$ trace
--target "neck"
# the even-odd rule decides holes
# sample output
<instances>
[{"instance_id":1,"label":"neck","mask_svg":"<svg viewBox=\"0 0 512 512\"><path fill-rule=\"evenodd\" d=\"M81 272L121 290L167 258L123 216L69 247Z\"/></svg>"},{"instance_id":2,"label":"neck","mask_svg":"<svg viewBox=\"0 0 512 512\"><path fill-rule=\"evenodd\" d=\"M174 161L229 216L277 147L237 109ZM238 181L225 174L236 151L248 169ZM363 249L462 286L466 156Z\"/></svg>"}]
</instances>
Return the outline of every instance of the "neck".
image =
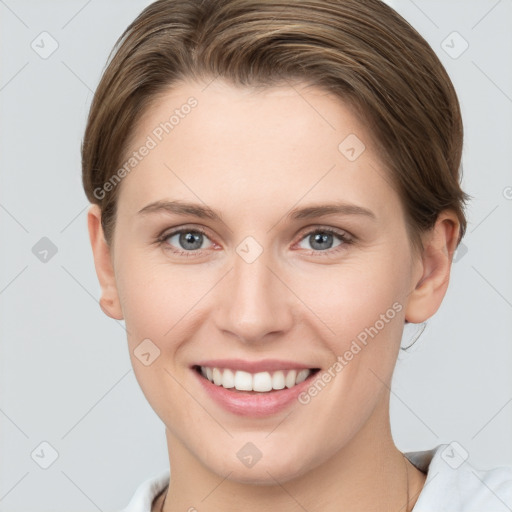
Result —
<instances>
[{"instance_id":1,"label":"neck","mask_svg":"<svg viewBox=\"0 0 512 512\"><path fill-rule=\"evenodd\" d=\"M284 481L275 479L269 484L254 485L233 481L228 478L229 467L220 476L203 465L167 428L166 433L172 478L169 487L155 504L153 511L160 511L165 498L165 512L175 512L185 510L200 510L204 512L222 511L229 512L242 509L247 512L278 508L282 512L295 512L297 507L313 512L337 512L341 509L353 512L386 511L411 512L424 483L426 476L409 463L393 443L389 422L389 396L374 412L368 421L350 442L326 460L297 477Z\"/></svg>"}]
</instances>

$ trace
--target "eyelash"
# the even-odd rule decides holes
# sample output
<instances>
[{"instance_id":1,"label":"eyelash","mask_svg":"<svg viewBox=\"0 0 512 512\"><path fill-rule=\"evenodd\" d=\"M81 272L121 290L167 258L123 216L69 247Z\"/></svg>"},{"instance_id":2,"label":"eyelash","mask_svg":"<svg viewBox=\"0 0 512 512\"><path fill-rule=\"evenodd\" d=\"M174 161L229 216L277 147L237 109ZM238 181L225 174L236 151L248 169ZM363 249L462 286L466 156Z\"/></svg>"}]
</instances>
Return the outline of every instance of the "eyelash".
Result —
<instances>
[{"instance_id":1,"label":"eyelash","mask_svg":"<svg viewBox=\"0 0 512 512\"><path fill-rule=\"evenodd\" d=\"M312 250L308 251L308 255L320 255L328 257L337 254L339 251L344 250L345 246L353 244L356 240L353 236L345 232L336 230L329 227L319 227L304 233L299 240L299 242L316 233L325 233L332 234L338 237L342 243L334 248L321 251L322 250ZM156 240L157 244L167 250L179 256L192 257L197 257L202 256L202 250L186 251L173 249L169 249L170 245L165 243L167 239L177 234L193 232L194 233L200 233L208 238L209 238L205 230L198 227L189 228L185 227L179 229L161 234Z\"/></svg>"}]
</instances>

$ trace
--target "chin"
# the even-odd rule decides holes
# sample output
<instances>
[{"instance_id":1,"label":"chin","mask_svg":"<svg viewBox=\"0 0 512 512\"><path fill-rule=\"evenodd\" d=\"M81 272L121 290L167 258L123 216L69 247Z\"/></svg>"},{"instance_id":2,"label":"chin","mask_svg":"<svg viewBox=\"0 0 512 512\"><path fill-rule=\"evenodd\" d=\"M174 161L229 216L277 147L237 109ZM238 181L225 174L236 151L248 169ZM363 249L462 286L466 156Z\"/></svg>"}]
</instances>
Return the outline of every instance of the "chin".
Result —
<instances>
[{"instance_id":1,"label":"chin","mask_svg":"<svg viewBox=\"0 0 512 512\"><path fill-rule=\"evenodd\" d=\"M283 483L303 475L310 469L305 464L303 458L296 461L289 460L285 460L281 457L274 457L265 461L263 457L251 467L245 467L243 463L236 459L227 464L225 460L220 461L219 466L209 468L221 477L241 484L266 486L267 485L275 486L278 482Z\"/></svg>"}]
</instances>

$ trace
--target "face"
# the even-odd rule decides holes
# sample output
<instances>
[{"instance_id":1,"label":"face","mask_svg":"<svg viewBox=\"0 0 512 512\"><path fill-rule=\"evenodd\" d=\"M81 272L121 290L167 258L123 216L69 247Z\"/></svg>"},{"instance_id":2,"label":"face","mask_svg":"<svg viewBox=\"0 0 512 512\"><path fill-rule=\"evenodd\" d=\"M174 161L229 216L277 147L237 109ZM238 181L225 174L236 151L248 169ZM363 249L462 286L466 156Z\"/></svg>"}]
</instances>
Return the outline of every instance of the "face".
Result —
<instances>
[{"instance_id":1,"label":"face","mask_svg":"<svg viewBox=\"0 0 512 512\"><path fill-rule=\"evenodd\" d=\"M178 453L187 453L213 472L241 482L259 483L281 481L307 473L359 438L370 423L374 429L385 423L387 390L397 358L407 305L418 274L406 230L404 212L367 127L338 99L315 87L286 86L256 91L246 88L235 88L218 79L209 85L184 82L160 98L145 114L138 125L126 159L138 152L137 163L121 182L112 256L119 307L126 323L130 353L135 374L148 401L167 427L168 437ZM282 390L242 392L229 388L233 377L240 388L249 381L262 390L271 383ZM295 386L292 369L318 369L301 382ZM195 367L203 363L213 375L221 385L209 382ZM231 374L218 372L213 367L232 369Z\"/></svg>"}]
</instances>

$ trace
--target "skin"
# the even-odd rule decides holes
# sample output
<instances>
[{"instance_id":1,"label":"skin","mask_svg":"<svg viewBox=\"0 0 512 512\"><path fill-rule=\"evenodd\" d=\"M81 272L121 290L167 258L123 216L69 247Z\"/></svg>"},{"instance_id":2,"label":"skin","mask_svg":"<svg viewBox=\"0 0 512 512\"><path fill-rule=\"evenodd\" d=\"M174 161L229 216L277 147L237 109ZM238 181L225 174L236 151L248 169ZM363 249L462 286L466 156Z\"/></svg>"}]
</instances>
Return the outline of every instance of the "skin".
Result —
<instances>
[{"instance_id":1,"label":"skin","mask_svg":"<svg viewBox=\"0 0 512 512\"><path fill-rule=\"evenodd\" d=\"M93 204L88 213L89 234L102 291L100 305L107 316L125 320L133 369L146 398L165 425L172 477L169 488L152 506L159 511L166 494L165 510L236 511L329 511L411 510L425 482L425 475L407 462L392 440L389 417L389 388L399 349L404 321L422 323L438 310L446 291L460 223L452 211L444 211L431 231L423 234L424 254L414 256L406 229L404 211L368 129L342 101L320 89L303 84L255 90L232 86L218 78L209 85L186 81L172 88L147 110L136 128L128 153L139 148L156 127L193 95L199 103L121 182L115 232L111 247L106 244L100 224L101 209ZM254 420L227 412L207 397L189 366L198 360L223 357L256 360L265 358L290 359L327 370L363 330L375 323L396 301L403 307L307 406L296 402L282 413ZM376 217L337 214L301 220L287 219L290 209L339 201L370 208ZM191 201L218 211L221 221L165 212L137 214L143 207L157 200ZM173 235L158 245L155 241L162 232L181 227L205 229L201 254L187 257L173 251L195 252ZM355 161L349 161L337 147L352 132L367 146ZM160 356L147 367L134 356L134 350L147 337L161 350ZM311 234L326 227L352 235L353 244L343 243L336 235L319 249ZM252 264L240 257L235 249L249 235L264 249ZM262 458L249 469L235 455L249 441L262 452ZM406 505L408 471L410 503Z\"/></svg>"}]
</instances>

